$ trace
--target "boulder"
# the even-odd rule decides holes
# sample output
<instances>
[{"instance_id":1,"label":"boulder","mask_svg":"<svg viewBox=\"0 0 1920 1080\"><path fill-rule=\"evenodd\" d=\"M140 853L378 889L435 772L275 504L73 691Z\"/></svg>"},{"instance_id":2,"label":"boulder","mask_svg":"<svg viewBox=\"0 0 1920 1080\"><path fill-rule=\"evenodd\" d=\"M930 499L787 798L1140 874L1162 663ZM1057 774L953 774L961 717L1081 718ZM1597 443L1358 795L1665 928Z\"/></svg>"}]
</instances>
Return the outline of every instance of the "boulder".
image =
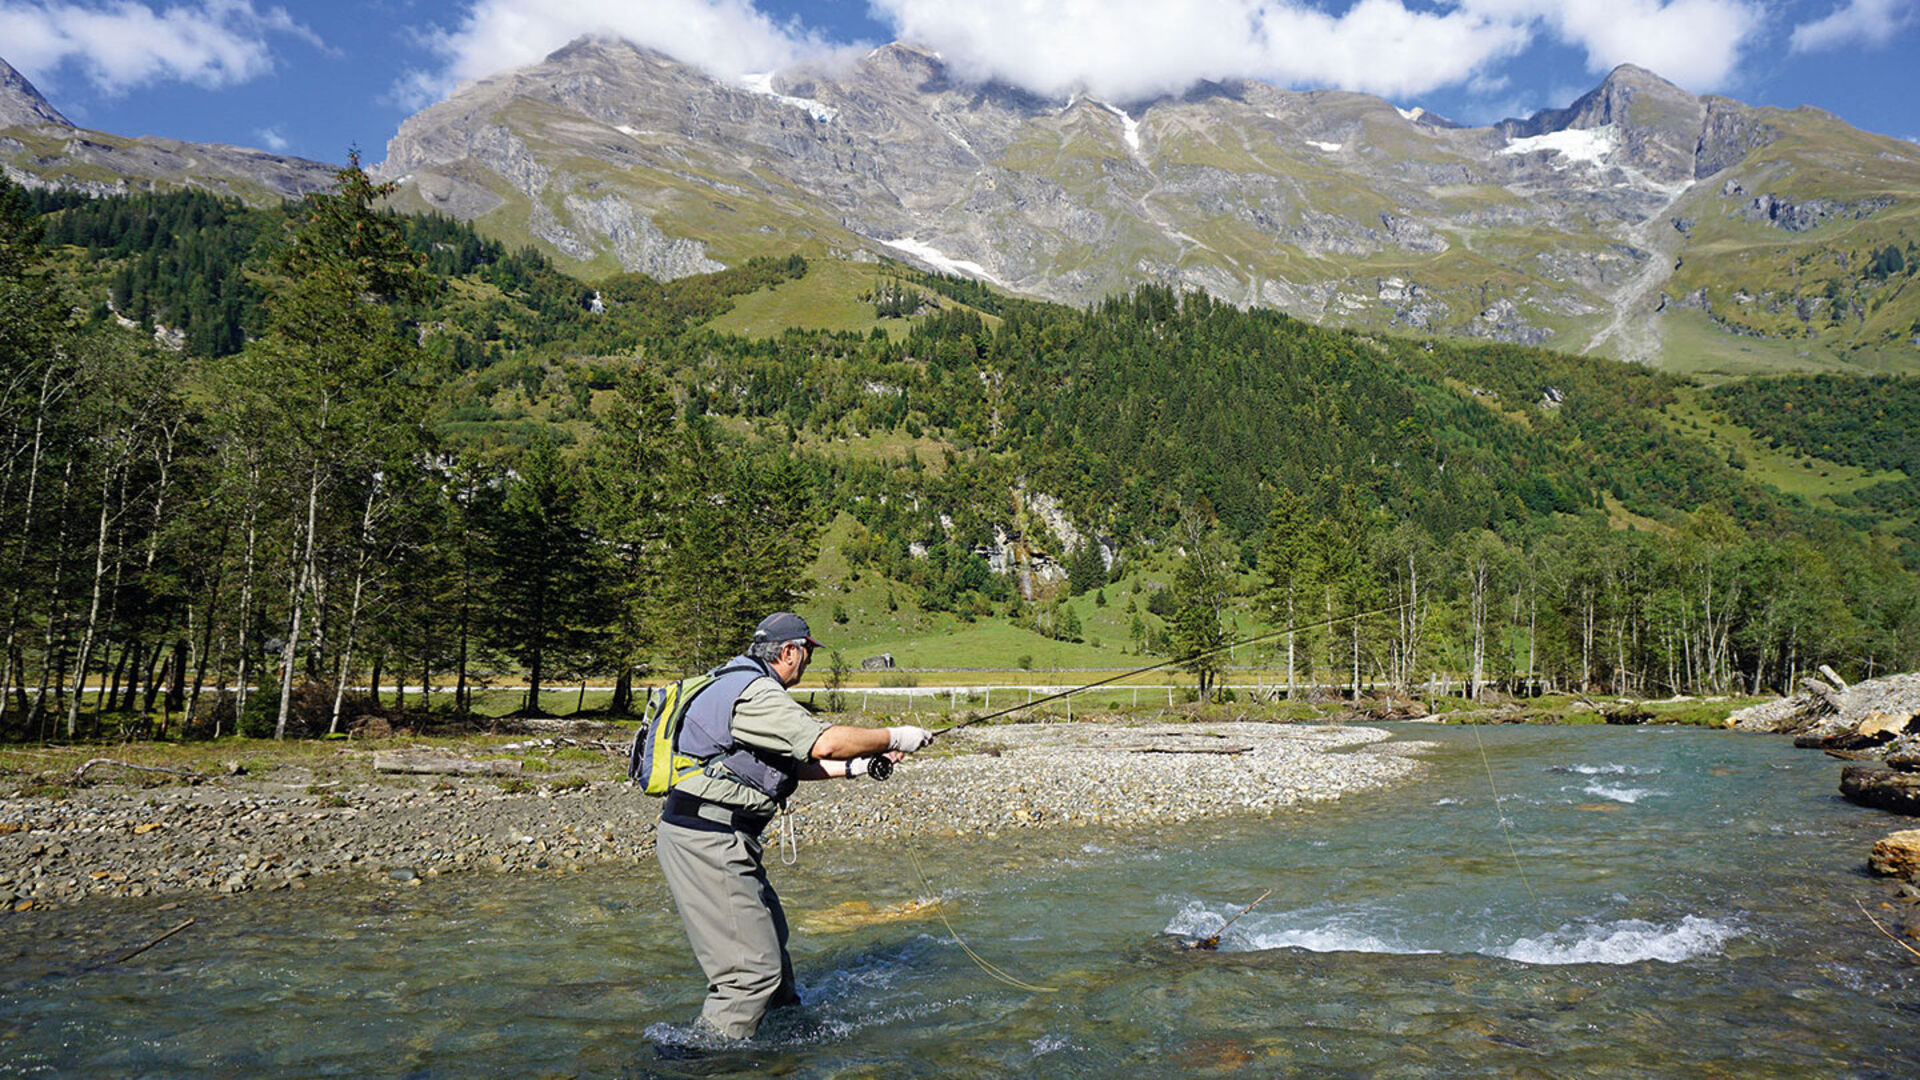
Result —
<instances>
[{"instance_id":1,"label":"boulder","mask_svg":"<svg viewBox=\"0 0 1920 1080\"><path fill-rule=\"evenodd\" d=\"M1875 843L1869 858L1869 866L1876 873L1913 880L1920 879L1920 829L1910 829L1895 832Z\"/></svg>"},{"instance_id":2,"label":"boulder","mask_svg":"<svg viewBox=\"0 0 1920 1080\"><path fill-rule=\"evenodd\" d=\"M1854 734L1861 737L1881 739L1888 742L1895 736L1905 733L1913 717L1905 712L1895 713L1872 711L1855 727Z\"/></svg>"},{"instance_id":3,"label":"boulder","mask_svg":"<svg viewBox=\"0 0 1920 1080\"><path fill-rule=\"evenodd\" d=\"M1843 767L1840 789L1843 797L1857 804L1907 815L1920 815L1920 774L1895 771L1877 763L1850 763Z\"/></svg>"}]
</instances>

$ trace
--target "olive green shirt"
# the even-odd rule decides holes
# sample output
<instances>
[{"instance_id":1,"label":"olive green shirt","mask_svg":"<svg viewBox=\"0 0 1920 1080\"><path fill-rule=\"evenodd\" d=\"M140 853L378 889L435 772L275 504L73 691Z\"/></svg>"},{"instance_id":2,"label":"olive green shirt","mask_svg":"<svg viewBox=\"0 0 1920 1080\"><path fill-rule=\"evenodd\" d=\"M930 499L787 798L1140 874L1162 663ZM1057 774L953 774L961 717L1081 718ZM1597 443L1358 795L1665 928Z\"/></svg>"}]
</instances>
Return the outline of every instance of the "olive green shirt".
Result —
<instances>
[{"instance_id":1,"label":"olive green shirt","mask_svg":"<svg viewBox=\"0 0 1920 1080\"><path fill-rule=\"evenodd\" d=\"M831 725L815 717L790 696L775 678L763 677L751 681L735 704L731 720L731 732L736 743L741 747L800 763L811 761L811 747ZM730 807L756 813L773 813L779 806L765 794L723 773L703 772L682 780L676 787L678 791Z\"/></svg>"}]
</instances>

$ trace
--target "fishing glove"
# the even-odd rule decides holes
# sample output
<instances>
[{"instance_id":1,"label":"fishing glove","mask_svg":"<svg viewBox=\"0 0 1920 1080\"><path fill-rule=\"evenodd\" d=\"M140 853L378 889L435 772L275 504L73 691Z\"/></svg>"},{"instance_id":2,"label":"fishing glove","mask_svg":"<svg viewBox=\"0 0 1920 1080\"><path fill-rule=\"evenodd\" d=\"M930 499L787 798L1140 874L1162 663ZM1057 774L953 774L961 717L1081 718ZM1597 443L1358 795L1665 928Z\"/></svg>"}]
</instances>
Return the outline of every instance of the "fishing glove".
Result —
<instances>
[{"instance_id":1,"label":"fishing glove","mask_svg":"<svg viewBox=\"0 0 1920 1080\"><path fill-rule=\"evenodd\" d=\"M928 729L916 726L904 725L887 728L889 739L889 750L907 753L917 752L931 743L935 733Z\"/></svg>"}]
</instances>

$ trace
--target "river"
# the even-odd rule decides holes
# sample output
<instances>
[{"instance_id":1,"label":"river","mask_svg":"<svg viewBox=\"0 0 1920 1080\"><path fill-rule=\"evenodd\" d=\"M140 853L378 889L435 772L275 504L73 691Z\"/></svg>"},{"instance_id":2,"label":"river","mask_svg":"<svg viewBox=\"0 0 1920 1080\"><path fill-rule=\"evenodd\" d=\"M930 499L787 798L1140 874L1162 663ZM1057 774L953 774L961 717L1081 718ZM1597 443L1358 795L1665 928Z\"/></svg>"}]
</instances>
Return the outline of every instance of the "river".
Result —
<instances>
[{"instance_id":1,"label":"river","mask_svg":"<svg viewBox=\"0 0 1920 1080\"><path fill-rule=\"evenodd\" d=\"M796 924L793 952L808 1005L778 1015L748 1047L702 1058L660 1056L697 1008L702 982L652 868L531 877L459 876L408 887L360 881L154 910L152 902L104 902L0 925L0 1076L227 1077L841 1076L1904 1077L1920 1076L1920 964L1867 923L1856 899L1894 928L1911 912L1879 907L1893 892L1863 870L1872 840L1909 822L1840 801L1837 762L1777 738L1678 728L1404 726L1395 737L1432 743L1430 777L1417 784L1312 810L1126 833L1062 829L915 842L898 850L816 845L773 873ZM821 918L941 895L947 917L826 926ZM1268 888L1273 893L1226 931L1217 952L1180 949L1182 938L1209 935ZM102 963L191 916L195 924L125 963Z\"/></svg>"}]
</instances>

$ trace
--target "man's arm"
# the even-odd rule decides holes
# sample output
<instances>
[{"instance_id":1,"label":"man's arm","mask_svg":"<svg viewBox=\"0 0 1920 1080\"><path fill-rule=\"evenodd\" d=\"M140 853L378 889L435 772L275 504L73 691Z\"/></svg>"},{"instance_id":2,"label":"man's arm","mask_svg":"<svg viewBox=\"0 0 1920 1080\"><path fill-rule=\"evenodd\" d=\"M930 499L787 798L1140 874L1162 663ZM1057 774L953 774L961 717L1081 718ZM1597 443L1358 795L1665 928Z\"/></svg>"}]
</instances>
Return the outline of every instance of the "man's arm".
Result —
<instances>
[{"instance_id":1,"label":"man's arm","mask_svg":"<svg viewBox=\"0 0 1920 1080\"><path fill-rule=\"evenodd\" d=\"M836 779L864 774L871 759L883 755L897 764L908 753L922 749L933 740L934 732L911 725L878 729L836 724L830 726L818 736L810 750L810 759L795 774L802 780Z\"/></svg>"},{"instance_id":2,"label":"man's arm","mask_svg":"<svg viewBox=\"0 0 1920 1080\"><path fill-rule=\"evenodd\" d=\"M859 757L868 757L893 749L888 729L834 724L821 733L812 745L809 756L816 761L825 760L846 760Z\"/></svg>"}]
</instances>

